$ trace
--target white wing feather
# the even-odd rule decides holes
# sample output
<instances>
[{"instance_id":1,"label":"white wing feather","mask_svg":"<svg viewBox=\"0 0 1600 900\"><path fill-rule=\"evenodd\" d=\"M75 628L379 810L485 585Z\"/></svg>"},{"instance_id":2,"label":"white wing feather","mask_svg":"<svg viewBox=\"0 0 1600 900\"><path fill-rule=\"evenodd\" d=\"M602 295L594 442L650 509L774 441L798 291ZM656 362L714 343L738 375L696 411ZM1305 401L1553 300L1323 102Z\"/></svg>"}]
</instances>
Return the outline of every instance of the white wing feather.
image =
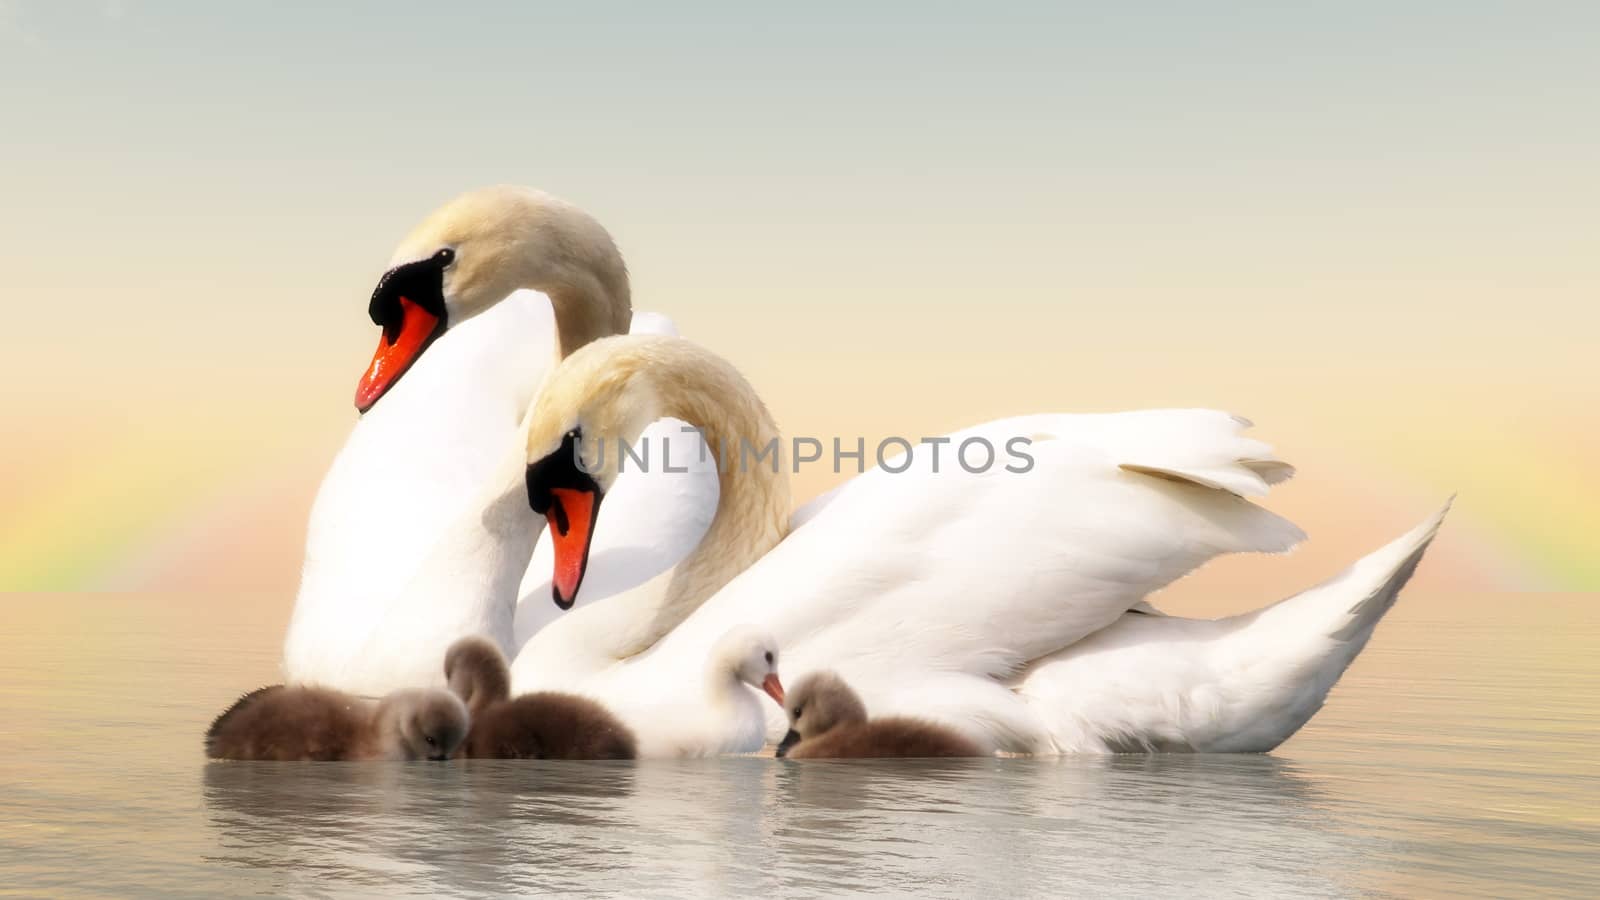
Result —
<instances>
[{"instance_id":1,"label":"white wing feather","mask_svg":"<svg viewBox=\"0 0 1600 900\"><path fill-rule=\"evenodd\" d=\"M939 684L964 675L960 689L974 695L1009 694L1001 683L1032 661L1105 627L1146 596L1221 552L1286 550L1303 537L1297 527L1239 497L1265 489L1266 479L1244 461L1272 460L1269 447L1242 436L1243 420L1208 410L1174 410L1087 416L1041 415L993 422L952 436L952 446L980 436L1002 451L1011 437L1032 437L1033 470L1021 474L1004 470L1005 456L984 473L967 473L947 450L935 472L932 455L914 451L908 471L873 470L847 483L774 550L720 591L649 652L603 671L580 688L619 708L647 709L698 671L710 646L731 626L749 623L774 633L783 649L782 669L790 679L822 666L841 670L875 711L903 709L937 717ZM1010 722L1003 703L988 718L969 716L957 723L1002 745L1028 729ZM781 727L775 707L770 728Z\"/></svg>"},{"instance_id":2,"label":"white wing feather","mask_svg":"<svg viewBox=\"0 0 1600 900\"><path fill-rule=\"evenodd\" d=\"M1321 585L1260 610L1219 620L1128 614L1109 627L1032 665L1016 685L1017 697L1027 708L1029 725L1040 733L1038 751L1067 753L1172 750L1212 752L1265 752L1289 737L1313 715L1399 595L1444 520L1448 504L1422 524Z\"/></svg>"}]
</instances>

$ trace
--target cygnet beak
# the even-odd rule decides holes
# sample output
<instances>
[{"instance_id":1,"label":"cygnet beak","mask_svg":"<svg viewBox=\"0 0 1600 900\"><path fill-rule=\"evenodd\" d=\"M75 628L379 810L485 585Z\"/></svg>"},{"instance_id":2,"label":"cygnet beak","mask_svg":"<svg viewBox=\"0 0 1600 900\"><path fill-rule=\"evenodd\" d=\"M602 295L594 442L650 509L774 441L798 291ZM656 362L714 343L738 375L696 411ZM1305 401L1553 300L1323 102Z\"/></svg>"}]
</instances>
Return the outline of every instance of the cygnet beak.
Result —
<instances>
[{"instance_id":1,"label":"cygnet beak","mask_svg":"<svg viewBox=\"0 0 1600 900\"><path fill-rule=\"evenodd\" d=\"M781 707L784 703L785 696L784 689L778 675L775 673L770 673L763 680L761 685L764 692L774 699Z\"/></svg>"},{"instance_id":2,"label":"cygnet beak","mask_svg":"<svg viewBox=\"0 0 1600 900\"><path fill-rule=\"evenodd\" d=\"M776 748L776 757L781 758L785 757L789 750L802 739L799 733L793 729L790 729Z\"/></svg>"}]
</instances>

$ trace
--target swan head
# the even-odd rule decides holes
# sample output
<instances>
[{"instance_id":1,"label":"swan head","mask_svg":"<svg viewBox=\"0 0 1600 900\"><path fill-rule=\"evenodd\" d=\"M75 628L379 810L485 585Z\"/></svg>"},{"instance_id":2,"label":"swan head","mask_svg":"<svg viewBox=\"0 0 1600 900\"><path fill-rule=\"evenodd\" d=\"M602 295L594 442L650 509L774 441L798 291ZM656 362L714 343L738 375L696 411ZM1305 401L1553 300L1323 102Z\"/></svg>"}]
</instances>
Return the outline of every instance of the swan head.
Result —
<instances>
[{"instance_id":1,"label":"swan head","mask_svg":"<svg viewBox=\"0 0 1600 900\"><path fill-rule=\"evenodd\" d=\"M708 661L708 671L714 679L729 678L736 682L748 685L764 692L782 707L785 701L785 692L778 673L779 654L776 640L769 634L749 626L735 626L723 635L712 648Z\"/></svg>"},{"instance_id":2,"label":"swan head","mask_svg":"<svg viewBox=\"0 0 1600 900\"><path fill-rule=\"evenodd\" d=\"M867 716L866 709L860 698L838 674L829 670L808 675L800 680L788 693L785 708L790 727L777 749L777 755L782 758L799 741L817 737L840 725L866 722Z\"/></svg>"},{"instance_id":3,"label":"swan head","mask_svg":"<svg viewBox=\"0 0 1600 900\"><path fill-rule=\"evenodd\" d=\"M656 419L681 413L686 382L716 377L727 364L680 338L655 335L619 335L592 342L567 357L548 377L528 414L526 488L531 509L546 518L554 548L553 599L562 610L571 608L582 581L601 502L626 466L638 467L640 463L628 460L622 446L632 447L645 428Z\"/></svg>"},{"instance_id":4,"label":"swan head","mask_svg":"<svg viewBox=\"0 0 1600 900\"><path fill-rule=\"evenodd\" d=\"M377 724L381 739L390 757L400 759L446 760L455 752L465 738L469 728L469 714L465 705L456 695L441 689L415 689L394 692L380 701L377 713Z\"/></svg>"},{"instance_id":5,"label":"swan head","mask_svg":"<svg viewBox=\"0 0 1600 900\"><path fill-rule=\"evenodd\" d=\"M574 206L542 192L523 187L497 186L464 193L429 215L401 242L369 301L369 315L383 330L377 350L356 391L356 406L363 413L378 401L445 330L495 305L519 289L534 289L549 295L555 312L561 356L601 336L627 332L632 309L626 267L609 234L596 220Z\"/></svg>"},{"instance_id":6,"label":"swan head","mask_svg":"<svg viewBox=\"0 0 1600 900\"><path fill-rule=\"evenodd\" d=\"M476 713L491 704L507 700L510 696L510 674L508 664L498 645L486 638L474 635L459 639L448 648L444 662L445 677L450 691L462 700L471 712Z\"/></svg>"},{"instance_id":7,"label":"swan head","mask_svg":"<svg viewBox=\"0 0 1600 900\"><path fill-rule=\"evenodd\" d=\"M575 351L549 374L525 419L527 497L532 511L546 518L554 549L553 600L560 609L570 609L581 585L600 504L623 471L657 466L657 471L680 471L689 458L684 450L638 443L648 425L663 418L678 418L700 432L704 447L714 449L723 492L714 521L726 521L722 515L736 489L746 493L739 512L750 536L743 549L764 552L786 532L790 511L778 429L755 391L731 363L689 341L672 335L626 334L599 339Z\"/></svg>"}]
</instances>

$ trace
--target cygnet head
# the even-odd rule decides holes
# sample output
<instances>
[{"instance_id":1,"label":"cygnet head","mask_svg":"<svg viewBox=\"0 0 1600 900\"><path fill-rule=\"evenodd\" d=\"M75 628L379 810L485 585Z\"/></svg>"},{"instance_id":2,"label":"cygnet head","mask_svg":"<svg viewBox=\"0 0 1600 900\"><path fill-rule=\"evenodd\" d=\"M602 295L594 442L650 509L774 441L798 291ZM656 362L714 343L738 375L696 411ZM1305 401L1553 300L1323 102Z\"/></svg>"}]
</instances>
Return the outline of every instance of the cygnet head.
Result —
<instances>
[{"instance_id":1,"label":"cygnet head","mask_svg":"<svg viewBox=\"0 0 1600 900\"><path fill-rule=\"evenodd\" d=\"M707 670L713 679L726 679L749 685L763 691L782 707L785 700L785 692L778 674L778 651L776 641L770 635L748 626L738 626L728 631L712 648Z\"/></svg>"},{"instance_id":2,"label":"cygnet head","mask_svg":"<svg viewBox=\"0 0 1600 900\"><path fill-rule=\"evenodd\" d=\"M456 695L441 689L415 689L394 692L379 702L376 719L381 749L391 758L445 760L451 756L465 738L470 722L466 706Z\"/></svg>"},{"instance_id":3,"label":"cygnet head","mask_svg":"<svg viewBox=\"0 0 1600 900\"><path fill-rule=\"evenodd\" d=\"M449 647L444 662L444 673L450 690L465 703L470 712L477 713L489 705L510 699L510 673L508 663L497 644L481 636L468 636L458 640Z\"/></svg>"},{"instance_id":4,"label":"cygnet head","mask_svg":"<svg viewBox=\"0 0 1600 900\"><path fill-rule=\"evenodd\" d=\"M860 698L839 675L831 671L821 671L805 676L788 694L785 709L791 727L777 749L777 756L783 757L791 747L803 740L819 736L840 725L867 722L867 712Z\"/></svg>"},{"instance_id":5,"label":"cygnet head","mask_svg":"<svg viewBox=\"0 0 1600 900\"><path fill-rule=\"evenodd\" d=\"M401 242L369 301L369 315L385 332L356 393L356 406L364 413L388 391L434 340L450 328L494 305L521 288L536 289L549 296L555 313L562 356L599 337L628 331L632 305L625 265L609 234L596 220L573 205L531 188L502 185L466 192L432 213Z\"/></svg>"}]
</instances>

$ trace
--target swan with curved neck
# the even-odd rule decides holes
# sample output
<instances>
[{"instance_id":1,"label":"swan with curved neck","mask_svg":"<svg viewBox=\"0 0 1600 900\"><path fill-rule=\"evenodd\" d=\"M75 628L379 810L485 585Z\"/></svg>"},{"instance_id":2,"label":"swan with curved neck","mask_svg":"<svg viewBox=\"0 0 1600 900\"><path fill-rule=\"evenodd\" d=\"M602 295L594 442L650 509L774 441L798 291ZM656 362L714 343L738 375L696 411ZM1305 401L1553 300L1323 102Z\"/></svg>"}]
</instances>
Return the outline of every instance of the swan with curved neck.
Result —
<instances>
[{"instance_id":1,"label":"swan with curved neck","mask_svg":"<svg viewBox=\"0 0 1600 900\"><path fill-rule=\"evenodd\" d=\"M1027 438L1031 467L973 472L916 454L851 480L788 531L788 488L781 453L778 466L723 465L721 494L712 527L681 565L649 583L566 614L531 637L512 665L516 691L563 687L597 698L635 723L642 746L671 735L672 721L631 713L672 703L673 688L699 670L715 642L731 625L748 624L775 637L793 671L838 670L880 713L946 723L989 749L1023 753L1106 752L1122 749L1267 750L1307 722L1394 601L1439 527L1443 512L1322 585L1258 613L1207 624L1153 613L1144 598L1224 552L1285 552L1304 536L1294 525L1247 501L1293 473L1266 445L1243 436L1248 421L1208 410L1155 410L1103 415L1037 415L996 422L950 436L952 441ZM617 336L593 343L562 363L529 413L526 502L547 519L555 548L555 599L559 604L582 584L588 563L587 542L621 464L611 453L597 454L599 438L631 440L652 419L669 414L706 429L718 444L734 438L762 448L777 432L753 391L727 362L681 339ZM786 721L769 709L769 739L783 735ZM1116 649L1106 657L1077 651L1078 642Z\"/></svg>"},{"instance_id":2,"label":"swan with curved neck","mask_svg":"<svg viewBox=\"0 0 1600 900\"><path fill-rule=\"evenodd\" d=\"M718 459L719 498L715 514L700 543L678 564L636 588L571 613L531 638L521 658L568 678L643 651L667 634L705 599L761 557L787 533L791 505L784 457L776 424L751 387L734 367L683 339L632 335L601 339L575 352L551 375L528 415L526 490L530 508L547 518L554 554L553 601L567 607L583 582L595 525L605 496L632 458L623 448L636 445L647 426L663 418L679 419L698 429Z\"/></svg>"},{"instance_id":3,"label":"swan with curved neck","mask_svg":"<svg viewBox=\"0 0 1600 900\"><path fill-rule=\"evenodd\" d=\"M465 193L427 217L400 244L368 303L368 314L382 330L377 350L356 391L357 404L364 412L325 477L311 513L302 580L285 645L284 672L290 681L314 682L375 696L396 687L438 683L438 662L451 640L469 633L489 634L510 652L512 610L537 530L521 488L524 464L520 420L543 378L561 357L596 338L628 329L632 308L626 268L614 243L599 222L568 203L529 188L499 186Z\"/></svg>"}]
</instances>

